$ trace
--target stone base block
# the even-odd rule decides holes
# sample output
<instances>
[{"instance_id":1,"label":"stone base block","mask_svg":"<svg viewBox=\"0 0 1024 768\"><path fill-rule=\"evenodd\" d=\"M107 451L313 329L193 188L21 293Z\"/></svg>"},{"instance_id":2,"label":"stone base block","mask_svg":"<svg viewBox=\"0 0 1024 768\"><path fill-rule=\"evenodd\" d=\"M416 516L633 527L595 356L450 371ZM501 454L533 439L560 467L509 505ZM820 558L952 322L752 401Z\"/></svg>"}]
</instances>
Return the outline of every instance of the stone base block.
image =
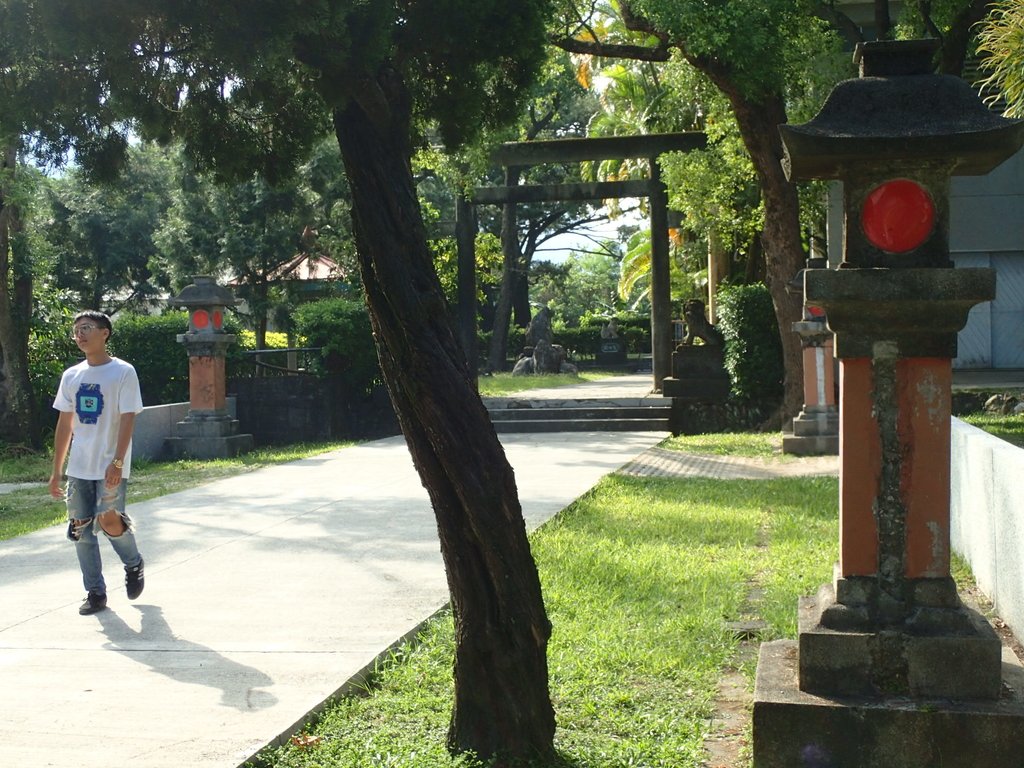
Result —
<instances>
[{"instance_id":1,"label":"stone base block","mask_svg":"<svg viewBox=\"0 0 1024 768\"><path fill-rule=\"evenodd\" d=\"M610 339L602 339L599 344L598 350L596 354L596 363L599 365L620 365L627 362L627 349L624 340L616 338Z\"/></svg>"},{"instance_id":2,"label":"stone base block","mask_svg":"<svg viewBox=\"0 0 1024 768\"><path fill-rule=\"evenodd\" d=\"M805 406L801 413L793 419L791 428L783 431L783 454L810 456L823 455L839 455L839 433L838 410L833 406Z\"/></svg>"},{"instance_id":3,"label":"stone base block","mask_svg":"<svg viewBox=\"0 0 1024 768\"><path fill-rule=\"evenodd\" d=\"M688 402L705 402L712 403L723 402L727 399L730 389L730 382L727 376L723 377L687 377L683 378L665 377L662 383L662 394L667 397L679 398Z\"/></svg>"},{"instance_id":4,"label":"stone base block","mask_svg":"<svg viewBox=\"0 0 1024 768\"><path fill-rule=\"evenodd\" d=\"M782 450L784 454L800 456L826 456L839 454L839 435L799 435L783 432Z\"/></svg>"},{"instance_id":5,"label":"stone base block","mask_svg":"<svg viewBox=\"0 0 1024 768\"><path fill-rule=\"evenodd\" d=\"M918 698L997 699L1001 692L1001 642L988 622L976 611L961 605L954 608L919 607L903 624L858 629L859 610L836 603L833 585L827 584L814 597L802 598L799 605L799 686L801 690L823 695L907 695ZM828 614L843 611L851 613L849 628L835 628L843 622Z\"/></svg>"},{"instance_id":6,"label":"stone base block","mask_svg":"<svg viewBox=\"0 0 1024 768\"><path fill-rule=\"evenodd\" d=\"M182 438L213 438L231 436L237 434L239 430L239 424L238 420L225 416L217 418L187 418L174 425L174 436Z\"/></svg>"},{"instance_id":7,"label":"stone base block","mask_svg":"<svg viewBox=\"0 0 1024 768\"><path fill-rule=\"evenodd\" d=\"M954 702L948 699L930 699L815 696L798 689L798 649L795 641L777 641L761 645L755 686L753 716L753 768L975 768L995 766L1002 768L1024 768L1024 670L1009 649L1003 649L1001 696L995 701Z\"/></svg>"},{"instance_id":8,"label":"stone base block","mask_svg":"<svg viewBox=\"0 0 1024 768\"><path fill-rule=\"evenodd\" d=\"M819 410L805 409L794 418L792 426L793 434L797 436L834 436L838 439L839 427L838 411L834 408Z\"/></svg>"},{"instance_id":9,"label":"stone base block","mask_svg":"<svg viewBox=\"0 0 1024 768\"><path fill-rule=\"evenodd\" d=\"M170 456L175 459L187 458L200 459L230 458L251 451L254 446L253 434L235 434L226 436L170 437L165 440L165 447Z\"/></svg>"}]
</instances>

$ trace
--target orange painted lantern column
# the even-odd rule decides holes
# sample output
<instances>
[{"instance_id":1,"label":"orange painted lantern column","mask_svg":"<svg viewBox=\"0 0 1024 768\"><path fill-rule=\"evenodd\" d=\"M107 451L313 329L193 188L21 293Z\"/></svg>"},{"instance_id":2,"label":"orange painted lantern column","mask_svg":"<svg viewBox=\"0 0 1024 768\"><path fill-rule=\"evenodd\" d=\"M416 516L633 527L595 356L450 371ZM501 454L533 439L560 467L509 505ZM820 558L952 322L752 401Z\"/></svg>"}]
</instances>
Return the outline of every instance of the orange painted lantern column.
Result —
<instances>
[{"instance_id":1,"label":"orange painted lantern column","mask_svg":"<svg viewBox=\"0 0 1024 768\"><path fill-rule=\"evenodd\" d=\"M187 333L178 335L177 340L185 346L189 357L190 419L226 417L226 384L225 363L226 349L238 338L224 331L224 315L226 307L235 306L236 300L228 289L220 286L210 276L195 276L191 285L185 287L178 296L170 300L171 305L185 308L189 314L189 327Z\"/></svg>"}]
</instances>

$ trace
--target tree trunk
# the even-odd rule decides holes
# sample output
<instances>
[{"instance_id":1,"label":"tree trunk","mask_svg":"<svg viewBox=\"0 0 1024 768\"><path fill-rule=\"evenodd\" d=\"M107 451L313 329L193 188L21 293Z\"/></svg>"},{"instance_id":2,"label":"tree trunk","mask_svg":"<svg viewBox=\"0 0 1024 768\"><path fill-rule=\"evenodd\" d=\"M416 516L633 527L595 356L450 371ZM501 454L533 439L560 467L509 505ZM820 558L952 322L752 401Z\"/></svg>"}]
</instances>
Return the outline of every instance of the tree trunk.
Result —
<instances>
[{"instance_id":1,"label":"tree trunk","mask_svg":"<svg viewBox=\"0 0 1024 768\"><path fill-rule=\"evenodd\" d=\"M525 328L529 325L532 315L529 299L529 293L528 270L524 270L518 274L514 290L513 307L513 323L520 328Z\"/></svg>"},{"instance_id":2,"label":"tree trunk","mask_svg":"<svg viewBox=\"0 0 1024 768\"><path fill-rule=\"evenodd\" d=\"M984 19L997 3L984 0L971 0L960 11L943 37L938 69L939 73L961 76L963 71L970 43L973 39L976 25Z\"/></svg>"},{"instance_id":3,"label":"tree trunk","mask_svg":"<svg viewBox=\"0 0 1024 768\"><path fill-rule=\"evenodd\" d=\"M891 20L889 10L889 0L874 0L874 9L875 31L877 40L890 40L892 35Z\"/></svg>"},{"instance_id":4,"label":"tree trunk","mask_svg":"<svg viewBox=\"0 0 1024 768\"><path fill-rule=\"evenodd\" d=\"M253 308L255 316L255 343L257 349L263 349L267 347L266 341L268 324L269 302L269 288L265 274L261 274L252 287L255 299Z\"/></svg>"},{"instance_id":5,"label":"tree trunk","mask_svg":"<svg viewBox=\"0 0 1024 768\"><path fill-rule=\"evenodd\" d=\"M362 277L384 378L415 465L433 504L450 592L455 625L454 703L448 739L449 750L510 759L552 755L554 715L548 692L546 649L550 631L512 471L475 389L466 360L458 342L429 253L409 163L409 99L403 84L395 73L383 72L363 95L335 113L335 130L352 193L354 228Z\"/></svg>"},{"instance_id":6,"label":"tree trunk","mask_svg":"<svg viewBox=\"0 0 1024 768\"><path fill-rule=\"evenodd\" d=\"M518 237L518 223L515 203L504 203L502 210L501 239L503 258L502 278L494 313L494 321L488 359L488 367L494 371L501 371L505 369L508 350L508 334L517 284L521 271L520 266L522 258ZM505 169L505 187L518 186L521 172L519 168L510 166Z\"/></svg>"},{"instance_id":7,"label":"tree trunk","mask_svg":"<svg viewBox=\"0 0 1024 768\"><path fill-rule=\"evenodd\" d=\"M21 228L20 211L9 198L6 176L16 172L16 153L13 146L0 146L0 441L40 447L41 439L28 365L28 335L32 288L31 271L17 241Z\"/></svg>"},{"instance_id":8,"label":"tree trunk","mask_svg":"<svg viewBox=\"0 0 1024 768\"><path fill-rule=\"evenodd\" d=\"M785 374L784 393L781 415L783 420L797 415L803 406L803 387L802 350L799 336L791 330L793 322L800 320L802 315L802 300L787 291L787 285L806 264L800 232L799 203L796 186L786 178L781 165L782 147L778 126L788 121L781 95L769 94L758 102L745 98L727 76L695 60L694 64L707 74L730 100L742 138L758 175L765 208L765 223L761 238L765 250L766 282L772 297L782 342Z\"/></svg>"}]
</instances>

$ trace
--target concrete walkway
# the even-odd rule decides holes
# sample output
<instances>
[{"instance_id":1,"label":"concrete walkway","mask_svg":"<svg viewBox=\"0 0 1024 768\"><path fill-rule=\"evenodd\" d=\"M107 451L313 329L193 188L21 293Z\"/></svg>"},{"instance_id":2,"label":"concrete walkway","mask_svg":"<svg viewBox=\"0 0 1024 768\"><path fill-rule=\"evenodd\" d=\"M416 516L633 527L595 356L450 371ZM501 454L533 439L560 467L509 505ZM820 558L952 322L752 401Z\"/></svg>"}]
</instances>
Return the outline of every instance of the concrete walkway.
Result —
<instances>
[{"instance_id":1,"label":"concrete walkway","mask_svg":"<svg viewBox=\"0 0 1024 768\"><path fill-rule=\"evenodd\" d=\"M59 525L0 544L0 766L73 768L179 768L184 765L235 768L269 742L296 731L308 715L384 652L448 602L433 513L402 438L390 438L234 477L131 506L146 564L146 590L134 604L125 599L121 567L108 544L103 544L110 608L91 617L77 615L83 591L74 551ZM513 467L527 523L532 529L559 512L598 481L658 443L666 433L508 434L501 439Z\"/></svg>"}]
</instances>

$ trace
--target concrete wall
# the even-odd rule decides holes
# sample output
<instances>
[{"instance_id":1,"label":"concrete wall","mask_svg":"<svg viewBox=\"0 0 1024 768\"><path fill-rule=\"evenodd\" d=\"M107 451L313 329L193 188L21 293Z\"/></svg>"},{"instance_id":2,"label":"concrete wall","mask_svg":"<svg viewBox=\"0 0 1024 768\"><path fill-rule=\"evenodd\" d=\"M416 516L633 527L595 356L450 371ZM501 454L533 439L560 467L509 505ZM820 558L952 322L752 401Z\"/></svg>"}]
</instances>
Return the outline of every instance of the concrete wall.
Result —
<instances>
[{"instance_id":1,"label":"concrete wall","mask_svg":"<svg viewBox=\"0 0 1024 768\"><path fill-rule=\"evenodd\" d=\"M1024 638L1024 483L1024 450L954 418L952 432L951 470L951 537L953 550L963 555L970 564L979 587L993 601L997 613L1012 629L1018 638Z\"/></svg>"},{"instance_id":2,"label":"concrete wall","mask_svg":"<svg viewBox=\"0 0 1024 768\"><path fill-rule=\"evenodd\" d=\"M137 415L132 443L132 457L152 460L164 457L164 440L173 434L175 424L187 416L189 409L189 402L145 407L142 413ZM236 411L236 398L228 397L226 401L226 409L234 419Z\"/></svg>"}]
</instances>

